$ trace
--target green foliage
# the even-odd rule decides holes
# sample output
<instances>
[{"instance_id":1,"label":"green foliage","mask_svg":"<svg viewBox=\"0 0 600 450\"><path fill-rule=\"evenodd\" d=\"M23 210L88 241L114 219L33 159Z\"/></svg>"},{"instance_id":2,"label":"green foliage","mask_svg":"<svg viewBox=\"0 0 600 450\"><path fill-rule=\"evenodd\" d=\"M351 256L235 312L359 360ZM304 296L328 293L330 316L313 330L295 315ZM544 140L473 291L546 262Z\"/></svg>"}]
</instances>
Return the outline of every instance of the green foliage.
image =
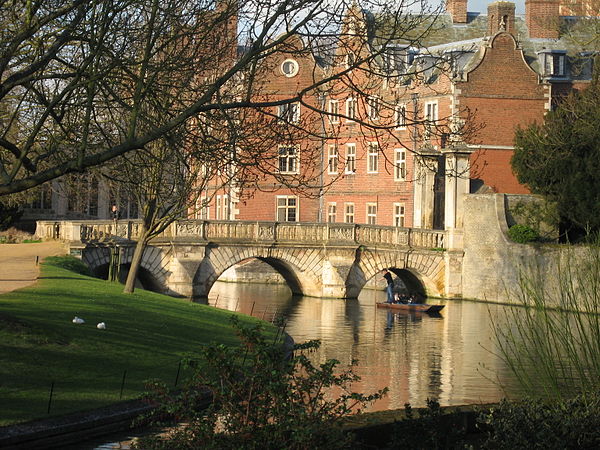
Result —
<instances>
[{"instance_id":1,"label":"green foliage","mask_svg":"<svg viewBox=\"0 0 600 450\"><path fill-rule=\"evenodd\" d=\"M0 232L8 229L22 216L23 212L18 206L8 206L1 202L0 203Z\"/></svg>"},{"instance_id":2,"label":"green foliage","mask_svg":"<svg viewBox=\"0 0 600 450\"><path fill-rule=\"evenodd\" d=\"M539 198L533 197L526 201L518 201L510 206L510 212L517 224L527 225L538 233L541 240L548 241L558 239L558 234L560 222L560 218L557 209L556 204L548 201L544 197Z\"/></svg>"},{"instance_id":3,"label":"green foliage","mask_svg":"<svg viewBox=\"0 0 600 450\"><path fill-rule=\"evenodd\" d=\"M406 419L395 423L389 448L435 449L460 448L460 444L464 441L466 434L465 425L459 421L458 416L443 413L438 402L431 399L427 399L427 408L419 411L418 416L414 413L410 405L406 403L405 407Z\"/></svg>"},{"instance_id":4,"label":"green foliage","mask_svg":"<svg viewBox=\"0 0 600 450\"><path fill-rule=\"evenodd\" d=\"M84 275L91 275L88 267L79 259L72 256L52 256L50 257L46 257L44 261L46 264L65 269L69 271Z\"/></svg>"},{"instance_id":5,"label":"green foliage","mask_svg":"<svg viewBox=\"0 0 600 450\"><path fill-rule=\"evenodd\" d=\"M510 227L508 231L509 237L514 241L518 243L527 243L539 240L539 234L535 230L528 226L524 225L517 224Z\"/></svg>"},{"instance_id":6,"label":"green foliage","mask_svg":"<svg viewBox=\"0 0 600 450\"><path fill-rule=\"evenodd\" d=\"M556 253L553 263L543 267L524 267L520 274L519 285L514 300L521 307L505 308L505 316L493 321L493 330L495 337L495 352L513 373L525 393L533 397L552 398L569 398L578 394L600 391L600 241L594 245L567 247ZM553 277L548 277L548 273L553 273Z\"/></svg>"},{"instance_id":7,"label":"green foliage","mask_svg":"<svg viewBox=\"0 0 600 450\"><path fill-rule=\"evenodd\" d=\"M517 130L515 138L515 149L511 162L519 181L527 185L533 193L539 194L556 203L559 213L563 220L585 230L600 230L600 178L598 174L600 170L600 84L596 81L586 89L565 99L556 109L547 114L543 125L534 124L527 128Z\"/></svg>"},{"instance_id":8,"label":"green foliage","mask_svg":"<svg viewBox=\"0 0 600 450\"><path fill-rule=\"evenodd\" d=\"M173 398L162 385L154 385L154 399L161 405L156 414L160 417L169 416L181 425L174 428L168 434L141 440L138 448L161 448L268 449L349 448L353 436L342 430L340 419L359 411L366 405L385 395L385 389L371 395L350 392L351 385L360 379L350 369L339 371L337 360L328 360L316 366L310 360L307 354L320 347L317 340L287 348L276 340L266 340L259 325L251 328L241 326L234 318L233 323L243 344L236 349L215 344L202 350L203 369L196 372L181 394ZM206 411L200 410L197 392L207 388L211 391L213 401ZM288 350L294 351L290 358L285 358Z\"/></svg>"},{"instance_id":9,"label":"green foliage","mask_svg":"<svg viewBox=\"0 0 600 450\"><path fill-rule=\"evenodd\" d=\"M502 401L499 405L480 415L479 420L488 433L488 439L484 448L505 449L509 450L529 448L552 449L600 448L600 396L596 394L585 397L580 396L572 399L561 401L545 402L529 399L517 402Z\"/></svg>"}]
</instances>

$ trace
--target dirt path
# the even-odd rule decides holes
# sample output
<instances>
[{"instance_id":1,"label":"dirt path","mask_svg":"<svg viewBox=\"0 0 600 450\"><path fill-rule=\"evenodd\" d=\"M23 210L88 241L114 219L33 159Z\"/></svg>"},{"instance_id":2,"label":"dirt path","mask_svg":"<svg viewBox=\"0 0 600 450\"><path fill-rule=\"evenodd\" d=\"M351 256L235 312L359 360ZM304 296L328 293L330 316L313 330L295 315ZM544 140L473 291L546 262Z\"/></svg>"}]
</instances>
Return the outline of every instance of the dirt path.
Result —
<instances>
[{"instance_id":1,"label":"dirt path","mask_svg":"<svg viewBox=\"0 0 600 450\"><path fill-rule=\"evenodd\" d=\"M0 244L0 294L24 287L33 284L37 279L39 272L39 268L36 264L36 256L40 261L47 256L63 255L67 252L65 244L58 242L44 242L42 243L18 244Z\"/></svg>"}]
</instances>

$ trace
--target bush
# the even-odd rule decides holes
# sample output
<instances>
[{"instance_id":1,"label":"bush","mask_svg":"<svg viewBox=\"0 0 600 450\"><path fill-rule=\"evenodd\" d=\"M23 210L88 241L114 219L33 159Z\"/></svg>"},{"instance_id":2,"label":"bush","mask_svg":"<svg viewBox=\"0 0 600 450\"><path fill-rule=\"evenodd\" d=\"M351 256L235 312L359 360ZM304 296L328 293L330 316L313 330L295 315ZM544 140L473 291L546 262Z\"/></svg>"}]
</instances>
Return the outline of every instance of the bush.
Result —
<instances>
[{"instance_id":1,"label":"bush","mask_svg":"<svg viewBox=\"0 0 600 450\"><path fill-rule=\"evenodd\" d=\"M27 232L11 227L0 232L0 243L12 244L19 243L25 243L32 240L33 235Z\"/></svg>"},{"instance_id":2,"label":"bush","mask_svg":"<svg viewBox=\"0 0 600 450\"><path fill-rule=\"evenodd\" d=\"M510 227L508 231L509 237L514 241L522 244L531 242L539 240L539 234L535 230L528 226L524 225L517 224Z\"/></svg>"},{"instance_id":3,"label":"bush","mask_svg":"<svg viewBox=\"0 0 600 450\"><path fill-rule=\"evenodd\" d=\"M486 443L486 448L504 449L531 448L561 449L572 448L600 448L600 396L596 393L588 396L580 396L563 401L544 402L540 400L525 400L517 402L502 401L499 405L486 413L482 413L479 419L480 423L488 430L488 439Z\"/></svg>"},{"instance_id":4,"label":"bush","mask_svg":"<svg viewBox=\"0 0 600 450\"><path fill-rule=\"evenodd\" d=\"M338 360L328 360L318 366L312 364L305 353L318 348L319 342L313 341L293 346L293 355L286 359L286 350L282 345L267 341L260 327L242 328L236 318L231 319L241 339L241 346L235 349L213 344L202 351L202 363L181 393L173 397L161 383L152 383L153 394L149 398L160 405L154 414L154 419L168 417L179 424L163 435L140 439L136 446L146 449L150 448L271 449L296 449L319 448L336 449L351 448L352 436L342 429L341 419L360 410L368 404L382 397L386 390L367 396L349 391L351 384L360 379L350 370L337 371ZM206 411L201 411L200 392L210 390L213 400ZM334 397L330 388L337 391Z\"/></svg>"},{"instance_id":5,"label":"bush","mask_svg":"<svg viewBox=\"0 0 600 450\"><path fill-rule=\"evenodd\" d=\"M467 431L464 424L460 421L459 416L443 413L438 402L427 398L427 408L419 411L417 417L409 404L405 404L406 419L395 423L392 432L392 438L387 448L394 449L402 448L419 449L433 449L464 448Z\"/></svg>"},{"instance_id":6,"label":"bush","mask_svg":"<svg viewBox=\"0 0 600 450\"><path fill-rule=\"evenodd\" d=\"M0 232L8 229L22 216L23 212L18 206L6 206L4 203L0 202Z\"/></svg>"}]
</instances>

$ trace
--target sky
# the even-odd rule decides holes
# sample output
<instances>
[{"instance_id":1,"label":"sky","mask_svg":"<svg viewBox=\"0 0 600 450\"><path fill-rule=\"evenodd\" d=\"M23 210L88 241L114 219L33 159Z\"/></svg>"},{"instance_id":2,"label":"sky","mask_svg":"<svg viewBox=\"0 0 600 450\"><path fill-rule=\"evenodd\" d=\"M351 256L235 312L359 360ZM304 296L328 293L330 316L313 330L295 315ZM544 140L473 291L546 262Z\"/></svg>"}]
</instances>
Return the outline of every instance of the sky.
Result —
<instances>
[{"instance_id":1,"label":"sky","mask_svg":"<svg viewBox=\"0 0 600 450\"><path fill-rule=\"evenodd\" d=\"M474 12L487 13L487 5L494 2L491 0L468 0L467 7L468 12ZM525 5L524 7L525 0L507 0L513 2L516 6L516 14L525 14Z\"/></svg>"}]
</instances>

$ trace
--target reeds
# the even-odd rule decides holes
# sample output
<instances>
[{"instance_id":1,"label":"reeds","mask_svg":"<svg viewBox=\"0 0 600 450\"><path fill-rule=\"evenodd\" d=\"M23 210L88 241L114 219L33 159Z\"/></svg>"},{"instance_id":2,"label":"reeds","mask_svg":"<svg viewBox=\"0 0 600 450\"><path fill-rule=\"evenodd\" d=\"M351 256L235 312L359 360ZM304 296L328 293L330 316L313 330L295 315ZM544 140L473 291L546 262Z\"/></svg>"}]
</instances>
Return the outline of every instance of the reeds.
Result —
<instances>
[{"instance_id":1,"label":"reeds","mask_svg":"<svg viewBox=\"0 0 600 450\"><path fill-rule=\"evenodd\" d=\"M556 252L549 264L547 254L543 260L522 269L515 301L521 307L507 308L504 316L493 322L494 333L498 354L514 374L526 394L533 397L552 398L567 398L577 395L597 391L600 387L600 240L594 244L584 247L569 247Z\"/></svg>"}]
</instances>

